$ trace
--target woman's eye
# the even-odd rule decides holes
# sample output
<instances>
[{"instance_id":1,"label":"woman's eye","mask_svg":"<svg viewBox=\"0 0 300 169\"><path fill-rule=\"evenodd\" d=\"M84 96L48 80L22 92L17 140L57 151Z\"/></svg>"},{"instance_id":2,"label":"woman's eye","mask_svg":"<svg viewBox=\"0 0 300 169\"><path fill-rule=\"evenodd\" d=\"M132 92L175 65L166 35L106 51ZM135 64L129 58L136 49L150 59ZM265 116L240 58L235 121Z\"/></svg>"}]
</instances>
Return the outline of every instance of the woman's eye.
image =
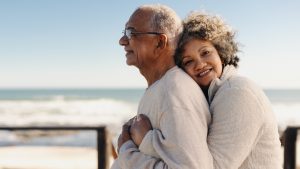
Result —
<instances>
[{"instance_id":1,"label":"woman's eye","mask_svg":"<svg viewBox=\"0 0 300 169\"><path fill-rule=\"evenodd\" d=\"M194 61L190 60L186 60L188 61L184 61L183 64L184 66L188 66Z\"/></svg>"},{"instance_id":2,"label":"woman's eye","mask_svg":"<svg viewBox=\"0 0 300 169\"><path fill-rule=\"evenodd\" d=\"M203 51L202 54L204 56L210 54L210 51Z\"/></svg>"}]
</instances>

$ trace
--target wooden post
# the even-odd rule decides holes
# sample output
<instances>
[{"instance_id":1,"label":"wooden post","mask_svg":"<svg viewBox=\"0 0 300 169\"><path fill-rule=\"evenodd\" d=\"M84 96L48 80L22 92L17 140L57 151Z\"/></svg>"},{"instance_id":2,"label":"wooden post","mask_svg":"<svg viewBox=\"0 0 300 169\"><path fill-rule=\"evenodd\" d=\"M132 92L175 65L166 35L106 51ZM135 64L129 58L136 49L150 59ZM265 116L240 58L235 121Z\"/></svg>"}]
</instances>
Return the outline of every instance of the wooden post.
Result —
<instances>
[{"instance_id":1,"label":"wooden post","mask_svg":"<svg viewBox=\"0 0 300 169\"><path fill-rule=\"evenodd\" d=\"M105 128L102 128L97 130L97 137L98 161L98 169L109 169L109 158L111 154L111 143L109 135Z\"/></svg>"},{"instance_id":2,"label":"wooden post","mask_svg":"<svg viewBox=\"0 0 300 169\"><path fill-rule=\"evenodd\" d=\"M284 149L284 169L296 169L296 149L297 131L298 130L297 128L289 127L285 130L284 136L285 134Z\"/></svg>"}]
</instances>

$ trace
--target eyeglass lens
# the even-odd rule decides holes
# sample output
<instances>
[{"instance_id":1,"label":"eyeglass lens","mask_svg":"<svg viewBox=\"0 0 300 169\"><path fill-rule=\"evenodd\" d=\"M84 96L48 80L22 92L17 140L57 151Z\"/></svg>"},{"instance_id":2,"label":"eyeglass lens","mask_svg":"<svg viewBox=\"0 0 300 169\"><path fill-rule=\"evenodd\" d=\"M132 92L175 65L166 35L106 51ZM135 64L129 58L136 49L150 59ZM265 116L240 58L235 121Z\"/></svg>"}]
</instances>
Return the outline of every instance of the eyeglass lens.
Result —
<instances>
[{"instance_id":1,"label":"eyeglass lens","mask_svg":"<svg viewBox=\"0 0 300 169\"><path fill-rule=\"evenodd\" d=\"M125 37L126 36L129 40L131 38L132 34L132 30L128 29L125 29L123 32Z\"/></svg>"}]
</instances>

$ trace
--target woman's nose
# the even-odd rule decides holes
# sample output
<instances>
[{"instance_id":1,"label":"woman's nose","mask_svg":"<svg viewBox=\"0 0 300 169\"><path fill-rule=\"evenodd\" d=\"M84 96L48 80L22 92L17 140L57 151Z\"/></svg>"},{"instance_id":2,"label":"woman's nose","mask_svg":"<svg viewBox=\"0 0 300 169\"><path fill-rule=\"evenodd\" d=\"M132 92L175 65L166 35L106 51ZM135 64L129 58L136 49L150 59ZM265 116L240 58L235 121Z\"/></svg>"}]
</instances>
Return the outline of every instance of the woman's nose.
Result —
<instances>
[{"instance_id":1,"label":"woman's nose","mask_svg":"<svg viewBox=\"0 0 300 169\"><path fill-rule=\"evenodd\" d=\"M196 70L200 70L204 68L207 64L207 63L199 59L198 58L196 66Z\"/></svg>"}]
</instances>

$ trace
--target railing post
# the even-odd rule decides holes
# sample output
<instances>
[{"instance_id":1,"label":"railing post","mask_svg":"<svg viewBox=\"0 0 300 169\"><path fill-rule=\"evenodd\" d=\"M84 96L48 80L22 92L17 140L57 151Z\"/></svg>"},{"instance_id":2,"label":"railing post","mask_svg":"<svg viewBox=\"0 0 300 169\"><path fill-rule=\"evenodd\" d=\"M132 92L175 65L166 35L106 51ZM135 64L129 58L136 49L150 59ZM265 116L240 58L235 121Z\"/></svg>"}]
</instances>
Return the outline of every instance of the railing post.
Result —
<instances>
[{"instance_id":1,"label":"railing post","mask_svg":"<svg viewBox=\"0 0 300 169\"><path fill-rule=\"evenodd\" d=\"M109 159L111 152L111 148L110 150L111 144L108 133L106 130L106 128L100 128L98 129L97 130L97 137L98 161L98 169L108 169L109 167Z\"/></svg>"},{"instance_id":2,"label":"railing post","mask_svg":"<svg viewBox=\"0 0 300 169\"><path fill-rule=\"evenodd\" d=\"M285 130L284 136L285 134L284 139L285 139L284 144L284 169L296 169L296 149L297 131L298 130L297 128L289 127Z\"/></svg>"}]
</instances>

